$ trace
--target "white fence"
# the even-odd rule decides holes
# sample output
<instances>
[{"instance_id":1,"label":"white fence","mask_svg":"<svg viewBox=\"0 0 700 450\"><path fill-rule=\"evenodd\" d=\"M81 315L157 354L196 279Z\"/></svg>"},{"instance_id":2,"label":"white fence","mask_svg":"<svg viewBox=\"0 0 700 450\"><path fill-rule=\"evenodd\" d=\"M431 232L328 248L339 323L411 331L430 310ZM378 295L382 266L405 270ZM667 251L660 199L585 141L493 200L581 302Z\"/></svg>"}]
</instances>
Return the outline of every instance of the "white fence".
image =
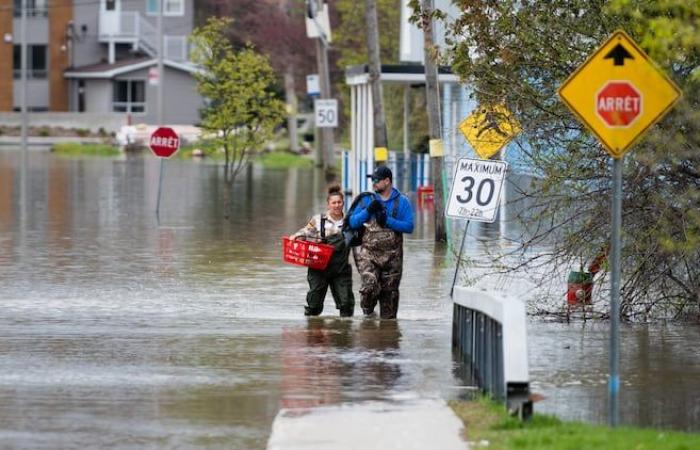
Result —
<instances>
[{"instance_id":1,"label":"white fence","mask_svg":"<svg viewBox=\"0 0 700 450\"><path fill-rule=\"evenodd\" d=\"M127 124L127 115L122 113L91 113L69 112L33 112L28 115L28 121L30 126L36 126L59 127L71 129L87 129L96 133L101 128L107 132L116 132L120 130L122 126ZM21 126L21 113L15 112L0 112L0 125L15 127Z\"/></svg>"}]
</instances>

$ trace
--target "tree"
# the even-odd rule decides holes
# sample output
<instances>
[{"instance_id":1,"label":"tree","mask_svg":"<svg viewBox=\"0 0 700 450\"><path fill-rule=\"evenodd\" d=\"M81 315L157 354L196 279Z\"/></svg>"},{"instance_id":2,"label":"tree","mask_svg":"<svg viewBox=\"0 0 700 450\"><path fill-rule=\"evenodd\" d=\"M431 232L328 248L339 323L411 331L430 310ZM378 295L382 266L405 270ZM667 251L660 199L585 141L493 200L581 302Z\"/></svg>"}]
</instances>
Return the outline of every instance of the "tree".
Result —
<instances>
[{"instance_id":1,"label":"tree","mask_svg":"<svg viewBox=\"0 0 700 450\"><path fill-rule=\"evenodd\" d=\"M200 12L198 16L200 20L209 15L236 17L236 26L227 29L227 35L235 48L244 48L250 45L263 54L267 55L274 70L280 76L279 85L283 87L288 110L287 123L290 140L290 150L298 151L296 126L298 106L297 94L305 95L304 82L306 74L315 72L315 56L313 40L307 38L304 19L306 12L305 0L236 0L223 3L218 1L205 0L196 4Z\"/></svg>"},{"instance_id":2,"label":"tree","mask_svg":"<svg viewBox=\"0 0 700 450\"><path fill-rule=\"evenodd\" d=\"M554 0L546 2L534 0L459 0L462 13L453 23L449 61L462 80L472 86L479 104L504 104L515 113L523 127L520 151L525 162L539 178L524 195L530 206L522 209L518 217L525 231L520 240L520 257L515 260L498 259L506 271L525 267L532 273L538 267L578 267L582 260L590 261L608 244L610 233L610 159L601 146L572 115L556 95L556 89L614 29L624 28L684 90L683 100L626 155L624 171L622 273L622 318L666 316L681 317L698 313L700 296L700 154L697 150L700 139L700 70L700 39L696 25L700 17L700 6L697 2L637 0ZM548 269L549 275L562 276Z\"/></svg>"},{"instance_id":3,"label":"tree","mask_svg":"<svg viewBox=\"0 0 700 450\"><path fill-rule=\"evenodd\" d=\"M388 141L384 109L383 91L380 79L381 73L381 66L377 12L377 0L365 0L365 19L367 46L369 58L369 82L372 90L374 142L375 147L388 147Z\"/></svg>"},{"instance_id":4,"label":"tree","mask_svg":"<svg viewBox=\"0 0 700 450\"><path fill-rule=\"evenodd\" d=\"M239 171L246 166L251 155L259 150L272 135L274 128L282 121L284 106L271 90L274 74L266 58L247 46L235 52L225 33L233 20L229 19L210 18L205 25L194 30L191 37L193 50L191 59L202 69L195 74L198 91L209 101L203 112L202 127L213 135L212 142L219 148L223 148L225 155L224 175L227 182L231 185Z\"/></svg>"},{"instance_id":5,"label":"tree","mask_svg":"<svg viewBox=\"0 0 700 450\"><path fill-rule=\"evenodd\" d=\"M369 59L366 42L365 2L359 2L355 0L337 0L334 5L339 17L339 23L334 29L334 40L333 49L338 53L337 64L340 68L367 63ZM384 64L397 64L399 55L400 0L377 0L377 16L379 35L380 61ZM402 137L403 107L403 85L385 84L383 88L383 94L389 148L399 148ZM410 123L410 128L413 132L411 136L411 147L415 149L421 145L424 137L427 133L427 119L425 107L425 96L420 92L412 96ZM343 99L343 112L346 117L349 113L349 90L342 81L338 89Z\"/></svg>"},{"instance_id":6,"label":"tree","mask_svg":"<svg viewBox=\"0 0 700 450\"><path fill-rule=\"evenodd\" d=\"M429 135L431 140L437 140L441 139L438 84L437 53L434 41L433 23L435 16L432 0L412 0L409 4L413 11L412 20L416 21L423 32L424 44L424 62L426 82L427 111L429 127ZM435 242L443 242L447 240L444 211L443 167L443 156L431 156L431 178L435 193L434 198L434 208Z\"/></svg>"}]
</instances>

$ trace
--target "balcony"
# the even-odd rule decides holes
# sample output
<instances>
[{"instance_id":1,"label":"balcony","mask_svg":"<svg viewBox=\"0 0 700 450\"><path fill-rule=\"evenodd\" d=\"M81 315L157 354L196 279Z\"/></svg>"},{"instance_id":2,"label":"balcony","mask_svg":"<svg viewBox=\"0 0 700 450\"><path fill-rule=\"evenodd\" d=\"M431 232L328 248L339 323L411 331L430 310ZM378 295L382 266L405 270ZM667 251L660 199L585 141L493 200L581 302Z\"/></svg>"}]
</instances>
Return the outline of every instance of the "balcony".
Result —
<instances>
[{"instance_id":1,"label":"balcony","mask_svg":"<svg viewBox=\"0 0 700 450\"><path fill-rule=\"evenodd\" d=\"M152 24L139 13L132 11L114 12L100 14L98 40L103 43L114 44L131 44L135 50L140 50L152 57L157 56L158 43L156 27ZM187 36L163 35L164 58L169 60L183 62L189 59Z\"/></svg>"}]
</instances>

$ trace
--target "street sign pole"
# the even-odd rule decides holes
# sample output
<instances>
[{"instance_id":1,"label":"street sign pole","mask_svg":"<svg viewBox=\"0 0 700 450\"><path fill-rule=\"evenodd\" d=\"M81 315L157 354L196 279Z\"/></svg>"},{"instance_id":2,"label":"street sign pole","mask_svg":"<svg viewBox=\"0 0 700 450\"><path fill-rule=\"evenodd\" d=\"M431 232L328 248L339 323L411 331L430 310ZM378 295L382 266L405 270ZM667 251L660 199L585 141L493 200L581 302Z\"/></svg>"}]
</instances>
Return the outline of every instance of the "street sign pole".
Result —
<instances>
[{"instance_id":1,"label":"street sign pole","mask_svg":"<svg viewBox=\"0 0 700 450\"><path fill-rule=\"evenodd\" d=\"M620 310L620 275L621 235L622 220L621 216L622 206L622 177L623 158L613 158L613 183L611 229L611 286L610 309L611 328L610 333L610 360L609 391L609 425L615 427L619 422L619 397L620 379L619 375L620 345L619 332Z\"/></svg>"},{"instance_id":2,"label":"street sign pole","mask_svg":"<svg viewBox=\"0 0 700 450\"><path fill-rule=\"evenodd\" d=\"M584 125L596 136L613 158L611 237L610 353L609 396L609 424L616 427L619 422L619 405L620 377L619 373L620 345L619 335L620 307L622 199L622 174L624 155L639 138L671 109L681 96L681 91L670 78L665 75L624 31L618 30L609 37L564 83L558 90L559 96Z\"/></svg>"},{"instance_id":3,"label":"street sign pole","mask_svg":"<svg viewBox=\"0 0 700 450\"><path fill-rule=\"evenodd\" d=\"M157 64L158 75L157 96L157 115L158 127L163 127L163 110L164 74L164 51L163 28L163 4L164 0L157 0L158 9L157 22L157 49L158 53ZM161 196L161 191L164 168L164 158L161 158L160 164L158 190L156 212L157 222L160 223L159 211Z\"/></svg>"},{"instance_id":4,"label":"street sign pole","mask_svg":"<svg viewBox=\"0 0 700 450\"><path fill-rule=\"evenodd\" d=\"M452 298L460 265L467 235L468 228L471 220L467 220L464 231L463 236L461 243L460 249L456 263L455 271L451 288L450 293L450 297Z\"/></svg>"},{"instance_id":5,"label":"street sign pole","mask_svg":"<svg viewBox=\"0 0 700 450\"><path fill-rule=\"evenodd\" d=\"M164 169L164 162L165 158L161 158L160 163L160 169L158 187L158 196L157 198L156 213L158 223L160 221L159 214L161 199L161 194L162 184Z\"/></svg>"},{"instance_id":6,"label":"street sign pole","mask_svg":"<svg viewBox=\"0 0 700 450\"><path fill-rule=\"evenodd\" d=\"M158 193L156 209L156 215L159 223L159 214L162 183L164 171L164 160L170 157L178 151L180 143L180 139L176 132L172 129L167 127L160 127L154 131L150 138L149 146L154 154L161 159L159 180L158 185Z\"/></svg>"}]
</instances>

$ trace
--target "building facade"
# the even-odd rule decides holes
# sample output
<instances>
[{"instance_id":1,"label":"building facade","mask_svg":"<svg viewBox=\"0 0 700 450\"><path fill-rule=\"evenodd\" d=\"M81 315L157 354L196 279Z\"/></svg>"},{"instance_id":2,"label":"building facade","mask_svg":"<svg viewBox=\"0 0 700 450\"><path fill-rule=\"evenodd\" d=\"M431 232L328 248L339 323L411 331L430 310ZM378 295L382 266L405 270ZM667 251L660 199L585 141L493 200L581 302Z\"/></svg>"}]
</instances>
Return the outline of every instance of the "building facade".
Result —
<instances>
[{"instance_id":1,"label":"building facade","mask_svg":"<svg viewBox=\"0 0 700 450\"><path fill-rule=\"evenodd\" d=\"M30 111L105 113L123 113L133 123L155 123L157 119L157 83L164 80L164 122L170 124L195 124L199 122L199 110L204 103L197 93L193 76L195 68L188 58L188 35L192 32L194 21L194 0L163 0L164 75L157 74L157 53L158 45L156 24L159 0L27 0L27 104ZM21 76L21 0L0 0L0 32L4 38L0 46L0 61L12 61L12 64L0 64L0 111L18 111L21 106L22 85Z\"/></svg>"}]
</instances>

